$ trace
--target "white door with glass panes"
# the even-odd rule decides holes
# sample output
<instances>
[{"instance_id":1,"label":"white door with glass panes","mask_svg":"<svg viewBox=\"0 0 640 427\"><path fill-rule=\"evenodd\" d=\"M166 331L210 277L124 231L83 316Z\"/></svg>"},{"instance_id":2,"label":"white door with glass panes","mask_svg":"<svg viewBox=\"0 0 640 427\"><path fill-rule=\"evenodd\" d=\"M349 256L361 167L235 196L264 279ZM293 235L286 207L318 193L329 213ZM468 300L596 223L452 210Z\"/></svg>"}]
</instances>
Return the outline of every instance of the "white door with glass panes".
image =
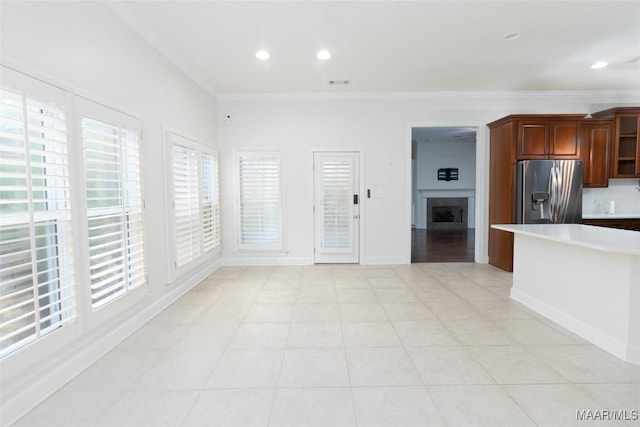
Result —
<instances>
[{"instance_id":1,"label":"white door with glass panes","mask_svg":"<svg viewBox=\"0 0 640 427\"><path fill-rule=\"evenodd\" d=\"M353 152L315 152L314 157L314 211L315 233L314 262L319 263L359 263L359 233L360 209L359 180L359 153Z\"/></svg>"}]
</instances>

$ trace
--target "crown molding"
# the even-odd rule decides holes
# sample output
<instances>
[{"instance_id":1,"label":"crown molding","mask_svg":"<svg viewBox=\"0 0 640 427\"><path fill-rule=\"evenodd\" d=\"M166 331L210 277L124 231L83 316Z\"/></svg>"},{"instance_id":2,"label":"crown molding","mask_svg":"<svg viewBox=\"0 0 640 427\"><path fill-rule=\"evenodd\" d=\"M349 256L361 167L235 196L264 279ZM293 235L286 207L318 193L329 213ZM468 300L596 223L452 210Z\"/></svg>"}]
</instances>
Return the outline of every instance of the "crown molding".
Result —
<instances>
[{"instance_id":1,"label":"crown molding","mask_svg":"<svg viewBox=\"0 0 640 427\"><path fill-rule=\"evenodd\" d=\"M356 92L334 93L219 93L213 96L218 100L431 100L454 99L518 99L570 97L574 98L621 97L629 98L630 102L640 102L640 89L638 90L599 90L577 91L444 91L422 92Z\"/></svg>"},{"instance_id":2,"label":"crown molding","mask_svg":"<svg viewBox=\"0 0 640 427\"><path fill-rule=\"evenodd\" d=\"M198 86L211 96L215 98L215 91L208 81L192 68L150 29L122 2L106 1L102 3L112 10L120 19L137 33L162 55L174 65Z\"/></svg>"}]
</instances>

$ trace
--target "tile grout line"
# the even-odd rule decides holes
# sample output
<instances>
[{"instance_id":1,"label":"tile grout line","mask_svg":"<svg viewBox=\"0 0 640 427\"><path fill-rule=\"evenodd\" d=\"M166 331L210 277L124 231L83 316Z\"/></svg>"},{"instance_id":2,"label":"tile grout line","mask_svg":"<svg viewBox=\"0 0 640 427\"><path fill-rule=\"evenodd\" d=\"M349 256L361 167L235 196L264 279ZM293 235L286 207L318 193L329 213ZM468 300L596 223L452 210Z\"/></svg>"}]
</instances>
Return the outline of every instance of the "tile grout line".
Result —
<instances>
[{"instance_id":1,"label":"tile grout line","mask_svg":"<svg viewBox=\"0 0 640 427\"><path fill-rule=\"evenodd\" d=\"M340 326L340 330L342 338L343 351L348 383L349 387L349 392L351 399L354 423L355 426L358 426L358 419L355 400L353 390L353 386L351 380L351 373L350 371L348 357L342 318L342 314L340 308L340 303L337 297L337 288L335 288L335 274L332 268L332 275L334 288L336 291L336 304L338 308L338 321Z\"/></svg>"}]
</instances>

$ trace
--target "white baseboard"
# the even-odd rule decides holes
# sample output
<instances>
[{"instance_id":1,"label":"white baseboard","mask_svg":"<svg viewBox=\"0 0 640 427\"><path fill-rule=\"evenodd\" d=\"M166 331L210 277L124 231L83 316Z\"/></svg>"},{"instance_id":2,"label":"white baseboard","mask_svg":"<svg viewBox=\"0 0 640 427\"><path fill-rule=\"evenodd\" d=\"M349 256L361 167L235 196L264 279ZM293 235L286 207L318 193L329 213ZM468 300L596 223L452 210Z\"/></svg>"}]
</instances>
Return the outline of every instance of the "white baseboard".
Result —
<instances>
[{"instance_id":1,"label":"white baseboard","mask_svg":"<svg viewBox=\"0 0 640 427\"><path fill-rule=\"evenodd\" d=\"M253 256L233 256L223 258L221 264L224 266L288 266L313 265L315 261L310 257L275 257ZM410 264L410 260L406 257L367 257L360 263L363 265L389 265Z\"/></svg>"},{"instance_id":2,"label":"white baseboard","mask_svg":"<svg viewBox=\"0 0 640 427\"><path fill-rule=\"evenodd\" d=\"M158 300L136 312L114 328L105 333L88 333L89 337L82 337L81 341L64 350L68 354L63 363L59 363L47 370L46 374L7 395L7 390L2 390L2 401L0 425L11 425L66 384L134 332L170 305L209 275L218 269L221 265L219 260L205 265L200 270L196 271L187 279L183 283L172 285L170 290Z\"/></svg>"},{"instance_id":3,"label":"white baseboard","mask_svg":"<svg viewBox=\"0 0 640 427\"><path fill-rule=\"evenodd\" d=\"M393 257L366 257L362 262L362 264L367 265L391 265L410 264L410 256L409 258L401 256L397 256Z\"/></svg>"},{"instance_id":4,"label":"white baseboard","mask_svg":"<svg viewBox=\"0 0 640 427\"><path fill-rule=\"evenodd\" d=\"M311 265L313 264L313 259L309 257L280 257L276 256L272 257L262 256L237 256L233 257L227 257L222 259L221 265L224 266L288 266Z\"/></svg>"},{"instance_id":5,"label":"white baseboard","mask_svg":"<svg viewBox=\"0 0 640 427\"><path fill-rule=\"evenodd\" d=\"M540 314L588 341L621 359L628 362L636 364L640 364L640 348L634 346L630 346L587 324L526 293L518 289L511 288L511 298Z\"/></svg>"}]
</instances>

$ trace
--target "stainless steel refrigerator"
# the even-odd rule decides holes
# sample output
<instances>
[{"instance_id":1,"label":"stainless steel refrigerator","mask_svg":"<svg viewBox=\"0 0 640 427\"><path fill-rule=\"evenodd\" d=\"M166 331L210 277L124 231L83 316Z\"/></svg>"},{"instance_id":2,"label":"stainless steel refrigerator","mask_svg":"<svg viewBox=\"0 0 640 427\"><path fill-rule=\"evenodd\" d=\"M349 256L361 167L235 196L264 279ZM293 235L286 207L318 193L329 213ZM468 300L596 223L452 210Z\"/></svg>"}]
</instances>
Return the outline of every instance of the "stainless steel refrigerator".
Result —
<instances>
[{"instance_id":1,"label":"stainless steel refrigerator","mask_svg":"<svg viewBox=\"0 0 640 427\"><path fill-rule=\"evenodd\" d=\"M516 224L565 223L579 223L582 217L583 164L581 160L527 160L517 162L516 197Z\"/></svg>"}]
</instances>

